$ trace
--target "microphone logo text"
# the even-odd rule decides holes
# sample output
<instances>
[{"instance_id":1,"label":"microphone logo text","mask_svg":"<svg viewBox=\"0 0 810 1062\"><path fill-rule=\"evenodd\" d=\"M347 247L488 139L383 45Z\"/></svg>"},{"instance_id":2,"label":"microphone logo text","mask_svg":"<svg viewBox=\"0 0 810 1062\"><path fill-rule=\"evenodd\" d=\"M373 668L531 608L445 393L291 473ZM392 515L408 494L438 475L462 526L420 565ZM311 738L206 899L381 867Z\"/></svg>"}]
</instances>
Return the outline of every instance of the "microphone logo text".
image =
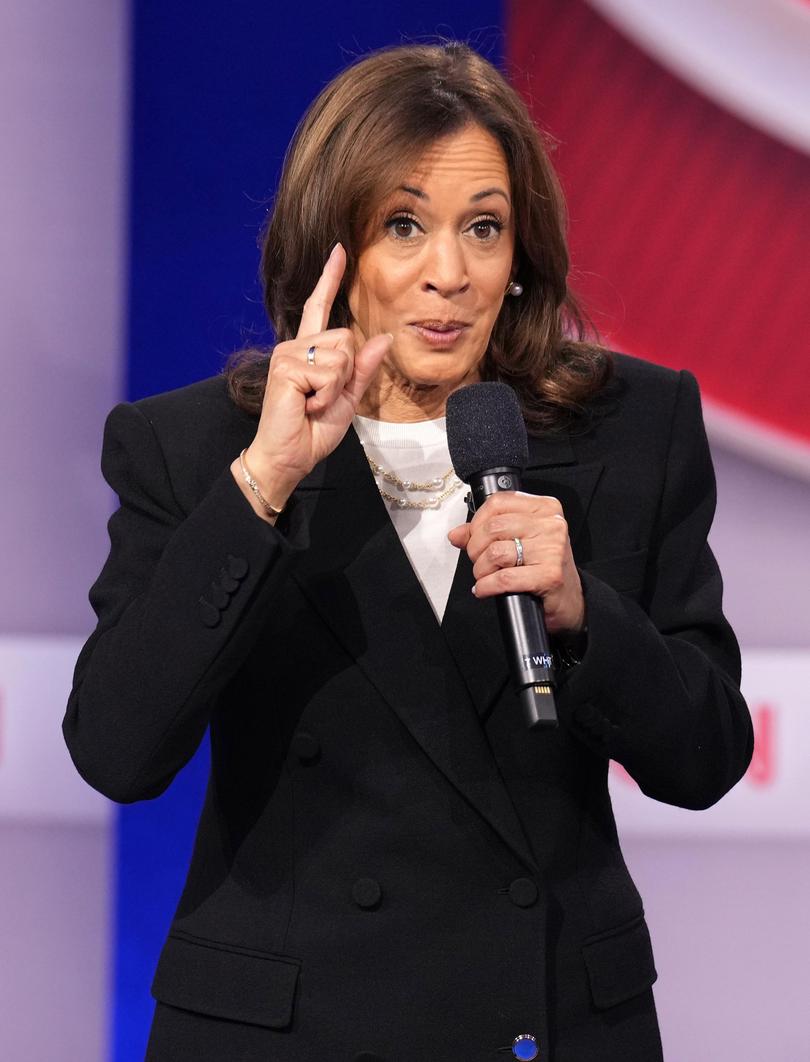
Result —
<instances>
[{"instance_id":1,"label":"microphone logo text","mask_svg":"<svg viewBox=\"0 0 810 1062\"><path fill-rule=\"evenodd\" d=\"M525 668L529 669L537 667L551 668L553 663L551 654L540 654L538 655L523 655L522 658Z\"/></svg>"}]
</instances>

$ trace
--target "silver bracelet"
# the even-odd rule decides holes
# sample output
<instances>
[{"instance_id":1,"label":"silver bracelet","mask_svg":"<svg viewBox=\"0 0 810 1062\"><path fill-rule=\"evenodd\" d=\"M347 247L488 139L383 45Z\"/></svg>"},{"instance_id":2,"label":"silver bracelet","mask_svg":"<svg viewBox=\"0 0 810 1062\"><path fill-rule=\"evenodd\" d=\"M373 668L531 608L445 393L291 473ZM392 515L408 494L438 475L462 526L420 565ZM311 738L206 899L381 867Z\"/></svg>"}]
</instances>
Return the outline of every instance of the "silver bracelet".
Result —
<instances>
[{"instance_id":1,"label":"silver bracelet","mask_svg":"<svg viewBox=\"0 0 810 1062\"><path fill-rule=\"evenodd\" d=\"M257 483L248 470L244 461L245 448L241 452L239 456L239 462L241 471L244 479L247 485L265 511L268 515L276 518L281 515L284 510L284 506L280 509L276 508L267 501L262 494Z\"/></svg>"}]
</instances>

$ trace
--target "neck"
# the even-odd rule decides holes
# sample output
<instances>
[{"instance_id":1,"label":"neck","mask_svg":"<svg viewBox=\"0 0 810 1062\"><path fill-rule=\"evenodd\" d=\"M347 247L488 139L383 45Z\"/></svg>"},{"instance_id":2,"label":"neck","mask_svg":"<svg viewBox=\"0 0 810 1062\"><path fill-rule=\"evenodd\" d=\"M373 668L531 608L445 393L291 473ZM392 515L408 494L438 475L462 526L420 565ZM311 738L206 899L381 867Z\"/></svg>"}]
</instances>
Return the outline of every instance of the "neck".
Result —
<instances>
[{"instance_id":1,"label":"neck","mask_svg":"<svg viewBox=\"0 0 810 1062\"><path fill-rule=\"evenodd\" d=\"M358 407L358 413L362 416L383 421L410 423L444 417L446 404L449 395L458 388L477 381L479 374L473 373L461 380L437 384L419 384L401 377L392 376L384 365L366 391Z\"/></svg>"}]
</instances>

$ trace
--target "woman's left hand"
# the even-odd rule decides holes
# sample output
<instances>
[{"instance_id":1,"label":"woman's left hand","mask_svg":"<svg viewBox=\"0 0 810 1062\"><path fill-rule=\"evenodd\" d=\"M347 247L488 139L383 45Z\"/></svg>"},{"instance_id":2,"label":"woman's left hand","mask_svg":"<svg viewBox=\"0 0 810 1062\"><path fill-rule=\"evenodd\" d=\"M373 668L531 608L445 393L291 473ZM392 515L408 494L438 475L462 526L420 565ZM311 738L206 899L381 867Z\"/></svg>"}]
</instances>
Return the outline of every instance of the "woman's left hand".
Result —
<instances>
[{"instance_id":1,"label":"woman's left hand","mask_svg":"<svg viewBox=\"0 0 810 1062\"><path fill-rule=\"evenodd\" d=\"M466 550L472 562L476 582L472 591L480 598L510 592L530 592L542 598L547 630L551 633L582 630L585 625L585 606L581 583L568 536L568 528L559 501L554 497L530 495L520 492L501 492L490 496L474 515L470 522L453 528L447 537L454 546ZM521 542L524 562L518 567L518 548L515 538Z\"/></svg>"}]
</instances>

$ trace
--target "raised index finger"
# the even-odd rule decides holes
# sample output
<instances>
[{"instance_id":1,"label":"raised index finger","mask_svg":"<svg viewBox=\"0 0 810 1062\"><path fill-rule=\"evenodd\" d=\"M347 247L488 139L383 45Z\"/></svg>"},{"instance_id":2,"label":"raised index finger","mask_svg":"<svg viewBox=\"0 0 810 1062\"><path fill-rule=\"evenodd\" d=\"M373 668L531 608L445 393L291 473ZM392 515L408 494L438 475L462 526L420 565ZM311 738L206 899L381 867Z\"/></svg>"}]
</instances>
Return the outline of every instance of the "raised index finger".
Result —
<instances>
[{"instance_id":1,"label":"raised index finger","mask_svg":"<svg viewBox=\"0 0 810 1062\"><path fill-rule=\"evenodd\" d=\"M297 337L303 337L315 335L327 329L332 306L342 280L346 265L346 254L341 244L337 242L326 262L321 275L309 298L305 302Z\"/></svg>"}]
</instances>

